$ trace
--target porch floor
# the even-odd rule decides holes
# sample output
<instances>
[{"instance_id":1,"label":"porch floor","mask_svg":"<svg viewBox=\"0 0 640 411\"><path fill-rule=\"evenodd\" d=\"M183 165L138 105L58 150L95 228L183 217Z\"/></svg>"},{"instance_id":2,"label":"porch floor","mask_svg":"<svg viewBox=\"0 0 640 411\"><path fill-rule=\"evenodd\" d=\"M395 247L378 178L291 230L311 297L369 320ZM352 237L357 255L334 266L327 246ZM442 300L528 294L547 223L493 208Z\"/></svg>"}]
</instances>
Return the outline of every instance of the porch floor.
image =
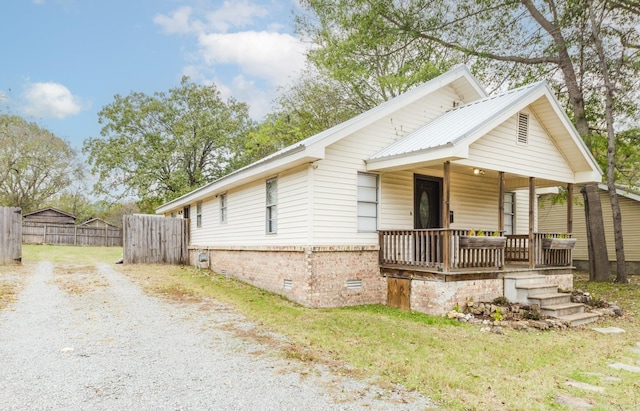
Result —
<instances>
[{"instance_id":1,"label":"porch floor","mask_svg":"<svg viewBox=\"0 0 640 411\"><path fill-rule=\"evenodd\" d=\"M482 280L487 279L501 279L507 276L515 274L538 274L542 275L561 274L570 274L576 268L572 266L540 266L533 268L529 268L527 263L510 262L501 268L492 267L460 268L454 271L444 272L432 268L397 264L382 264L379 266L381 275L385 277L403 278L407 279L416 278L426 280L446 282Z\"/></svg>"}]
</instances>

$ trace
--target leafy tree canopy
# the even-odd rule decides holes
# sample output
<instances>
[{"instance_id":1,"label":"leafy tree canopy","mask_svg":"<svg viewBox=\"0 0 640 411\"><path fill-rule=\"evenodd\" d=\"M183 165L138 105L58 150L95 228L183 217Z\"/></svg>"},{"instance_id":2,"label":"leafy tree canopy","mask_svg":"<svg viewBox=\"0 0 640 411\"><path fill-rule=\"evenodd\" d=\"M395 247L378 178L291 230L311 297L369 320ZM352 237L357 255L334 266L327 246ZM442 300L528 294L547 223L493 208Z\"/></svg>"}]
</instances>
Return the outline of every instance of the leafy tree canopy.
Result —
<instances>
[{"instance_id":1,"label":"leafy tree canopy","mask_svg":"<svg viewBox=\"0 0 640 411\"><path fill-rule=\"evenodd\" d=\"M180 86L165 92L157 92L150 96L136 91L125 97L116 94L114 102L99 111L99 121L103 126L101 132L103 138L91 138L85 141L83 148L94 173L98 176L98 182L94 186L94 192L99 195L113 196L115 192L122 197L129 195L142 199L143 211L152 212L155 207L216 179L238 166L237 157L245 143L248 133L255 126L248 113L248 106L231 98L224 102L215 86L196 85L183 76Z\"/></svg>"},{"instance_id":2,"label":"leafy tree canopy","mask_svg":"<svg viewBox=\"0 0 640 411\"><path fill-rule=\"evenodd\" d=\"M77 154L67 142L34 123L28 122L20 117L11 115L0 115L0 205L18 207L22 208L23 212L29 212L40 208L51 198L82 178L82 173L77 161Z\"/></svg>"}]
</instances>

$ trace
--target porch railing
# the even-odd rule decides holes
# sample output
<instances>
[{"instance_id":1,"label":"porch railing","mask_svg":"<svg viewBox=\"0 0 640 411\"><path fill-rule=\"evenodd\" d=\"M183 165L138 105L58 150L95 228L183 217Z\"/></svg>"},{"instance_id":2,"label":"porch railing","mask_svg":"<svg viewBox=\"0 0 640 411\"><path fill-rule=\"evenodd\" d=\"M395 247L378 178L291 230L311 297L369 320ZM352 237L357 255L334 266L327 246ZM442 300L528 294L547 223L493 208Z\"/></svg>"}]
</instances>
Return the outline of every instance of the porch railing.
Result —
<instances>
[{"instance_id":1,"label":"porch railing","mask_svg":"<svg viewBox=\"0 0 640 411\"><path fill-rule=\"evenodd\" d=\"M379 231L379 242L380 246L379 257L380 264L386 264L421 267L443 271L461 268L500 268L510 261L518 262L529 261L529 240L528 235L507 235L506 245L497 247L490 246L474 248L462 247L459 240L470 232L469 230L451 229L426 229L424 230L385 230ZM546 249L542 247L542 238L559 237L561 234L536 233L534 237L534 266L566 266L571 264L572 258L571 249ZM484 231L485 236L490 237L494 235L494 231Z\"/></svg>"}]
</instances>

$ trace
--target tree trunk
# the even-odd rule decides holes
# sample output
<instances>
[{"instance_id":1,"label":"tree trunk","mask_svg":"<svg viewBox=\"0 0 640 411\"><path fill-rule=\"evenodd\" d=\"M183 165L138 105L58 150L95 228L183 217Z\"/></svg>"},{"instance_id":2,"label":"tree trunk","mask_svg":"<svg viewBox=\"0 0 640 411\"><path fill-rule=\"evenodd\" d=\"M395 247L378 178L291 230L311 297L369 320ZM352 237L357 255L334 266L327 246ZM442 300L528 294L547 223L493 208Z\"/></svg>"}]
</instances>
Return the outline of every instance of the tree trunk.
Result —
<instances>
[{"instance_id":1,"label":"tree trunk","mask_svg":"<svg viewBox=\"0 0 640 411\"><path fill-rule=\"evenodd\" d=\"M598 29L601 25L596 21L595 12L593 9L593 2L589 0L589 15L592 28L592 32L593 42L597 52L602 73L605 91L605 119L606 123L608 147L607 152L607 168L606 173L609 196L612 210L616 257L616 282L627 283L623 238L621 213L617 197L615 181L615 138L613 108L614 85L610 77L610 70L604 52L604 48L600 34L600 30Z\"/></svg>"},{"instance_id":2,"label":"tree trunk","mask_svg":"<svg viewBox=\"0 0 640 411\"><path fill-rule=\"evenodd\" d=\"M610 281L610 269L607 250L599 191L597 184L587 184L580 190L584 198L585 218L589 259L589 281L606 282Z\"/></svg>"}]
</instances>

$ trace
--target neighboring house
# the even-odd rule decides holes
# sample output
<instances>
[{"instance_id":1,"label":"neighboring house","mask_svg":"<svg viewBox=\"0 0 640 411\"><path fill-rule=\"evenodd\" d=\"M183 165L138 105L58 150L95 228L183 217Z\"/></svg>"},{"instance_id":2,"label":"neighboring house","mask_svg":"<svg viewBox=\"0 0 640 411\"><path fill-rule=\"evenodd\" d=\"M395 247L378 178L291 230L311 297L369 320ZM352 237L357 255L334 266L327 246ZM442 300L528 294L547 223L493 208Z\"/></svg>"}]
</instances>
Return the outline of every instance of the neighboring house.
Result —
<instances>
[{"instance_id":1,"label":"neighboring house","mask_svg":"<svg viewBox=\"0 0 640 411\"><path fill-rule=\"evenodd\" d=\"M616 190L621 211L623 226L623 238L627 273L632 274L640 274L640 221L640 196L622 188ZM573 222L573 236L578 239L573 254L574 265L579 269L588 271L588 250L586 232L584 201L581 193L577 189L574 193ZM539 195L539 227L540 231L556 232L562 228L562 221L566 220L567 214L567 207L563 204L553 204L554 193ZM616 260L612 213L607 184L598 184L603 217L608 255L612 271L616 272Z\"/></svg>"},{"instance_id":2,"label":"neighboring house","mask_svg":"<svg viewBox=\"0 0 640 411\"><path fill-rule=\"evenodd\" d=\"M75 216L52 207L49 207L31 212L23 215L23 221L27 223L43 225L48 224L75 224L76 220Z\"/></svg>"},{"instance_id":3,"label":"neighboring house","mask_svg":"<svg viewBox=\"0 0 640 411\"><path fill-rule=\"evenodd\" d=\"M92 218L82 223L81 226L85 226L99 228L118 228L118 227L114 225L99 218Z\"/></svg>"},{"instance_id":4,"label":"neighboring house","mask_svg":"<svg viewBox=\"0 0 640 411\"><path fill-rule=\"evenodd\" d=\"M331 307L370 303L386 303L432 314L440 314L467 300L488 301L504 294L505 278L511 273L542 273L554 284L567 288L572 287L572 273L566 253L555 253L553 262L541 247L535 224L535 187L555 187L601 181L601 171L545 81L490 97L465 66L460 66L337 126L295 144L159 207L156 212L165 216L189 214L191 261L279 294L309 307ZM467 235L471 229L482 230L488 235L509 234L507 241L501 236L473 245Z\"/></svg>"}]
</instances>

